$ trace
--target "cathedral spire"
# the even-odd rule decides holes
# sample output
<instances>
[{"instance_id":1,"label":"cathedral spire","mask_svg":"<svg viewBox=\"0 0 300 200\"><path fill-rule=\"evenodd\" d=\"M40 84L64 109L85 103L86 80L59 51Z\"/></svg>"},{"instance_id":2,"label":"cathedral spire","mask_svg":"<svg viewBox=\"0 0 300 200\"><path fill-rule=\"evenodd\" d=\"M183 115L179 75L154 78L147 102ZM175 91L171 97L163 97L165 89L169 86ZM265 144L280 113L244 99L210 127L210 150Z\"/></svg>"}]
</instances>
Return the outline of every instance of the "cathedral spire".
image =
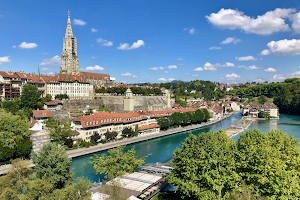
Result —
<instances>
[{"instance_id":1,"label":"cathedral spire","mask_svg":"<svg viewBox=\"0 0 300 200\"><path fill-rule=\"evenodd\" d=\"M70 16L70 12L68 10L68 18L66 31L65 38L72 38L73 36L71 24Z\"/></svg>"}]
</instances>

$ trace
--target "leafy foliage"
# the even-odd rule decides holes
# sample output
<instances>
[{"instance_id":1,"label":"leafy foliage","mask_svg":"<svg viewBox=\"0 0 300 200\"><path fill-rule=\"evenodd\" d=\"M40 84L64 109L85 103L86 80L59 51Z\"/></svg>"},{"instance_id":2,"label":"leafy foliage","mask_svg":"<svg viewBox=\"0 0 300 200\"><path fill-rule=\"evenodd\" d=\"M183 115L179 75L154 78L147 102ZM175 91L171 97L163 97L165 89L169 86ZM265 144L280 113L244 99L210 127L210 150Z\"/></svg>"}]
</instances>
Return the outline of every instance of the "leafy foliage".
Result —
<instances>
[{"instance_id":1,"label":"leafy foliage","mask_svg":"<svg viewBox=\"0 0 300 200\"><path fill-rule=\"evenodd\" d=\"M112 132L111 132L108 131L104 134L107 141L111 141L115 139L117 137L118 133L114 131Z\"/></svg>"},{"instance_id":2,"label":"leafy foliage","mask_svg":"<svg viewBox=\"0 0 300 200\"><path fill-rule=\"evenodd\" d=\"M300 188L299 184L300 172L300 155L299 144L296 139L279 130L273 130L267 133L263 133L257 129L253 130L249 130L245 133L241 134L239 140L236 142L228 138L222 129L216 132L202 133L197 136L190 135L181 146L183 148L174 150L173 164L174 168L167 179L178 189L184 197L188 197L200 199L300 199Z\"/></svg>"},{"instance_id":3,"label":"leafy foliage","mask_svg":"<svg viewBox=\"0 0 300 200\"><path fill-rule=\"evenodd\" d=\"M48 118L46 122L46 127L48 127L50 132L50 135L54 142L58 143L59 144L64 144L70 147L71 149L73 142L71 138L71 137L73 134L73 133L70 126L70 122L64 122L57 120L53 118Z\"/></svg>"},{"instance_id":4,"label":"leafy foliage","mask_svg":"<svg viewBox=\"0 0 300 200\"><path fill-rule=\"evenodd\" d=\"M36 87L27 83L23 86L20 101L21 99L21 107L25 108L25 107L33 109L41 108L43 106L41 102L40 95L40 93Z\"/></svg>"},{"instance_id":5,"label":"leafy foliage","mask_svg":"<svg viewBox=\"0 0 300 200\"><path fill-rule=\"evenodd\" d=\"M94 144L98 143L98 141L101 137L98 132L94 132L94 134L90 137L90 141L96 143Z\"/></svg>"},{"instance_id":6,"label":"leafy foliage","mask_svg":"<svg viewBox=\"0 0 300 200\"><path fill-rule=\"evenodd\" d=\"M122 133L122 137L130 137L128 138L136 136L136 132L132 130L131 126L130 128L127 127L123 129Z\"/></svg>"},{"instance_id":7,"label":"leafy foliage","mask_svg":"<svg viewBox=\"0 0 300 200\"><path fill-rule=\"evenodd\" d=\"M57 94L56 96L55 94L55 99L69 99L68 95L66 94Z\"/></svg>"},{"instance_id":8,"label":"leafy foliage","mask_svg":"<svg viewBox=\"0 0 300 200\"><path fill-rule=\"evenodd\" d=\"M228 191L236 188L241 178L238 174L235 158L237 154L237 146L233 140L229 139L225 132L221 128L219 131L215 132L202 133L197 136L191 134L181 146L182 149L177 148L174 152L173 160L174 168L168 177L168 181L174 185L176 189L180 189L184 197L193 197L199 199L220 199Z\"/></svg>"},{"instance_id":9,"label":"leafy foliage","mask_svg":"<svg viewBox=\"0 0 300 200\"><path fill-rule=\"evenodd\" d=\"M133 148L124 153L123 152L125 146L119 146L116 148L108 150L109 155L104 154L104 155L100 157L97 155L93 155L95 156L90 158L93 160L89 163L93 164L97 174L105 174L107 179L108 177L111 179L121 175L125 175L126 173L130 173L134 172L135 169L145 163L145 161L144 161L147 156L138 159L134 157L136 152Z\"/></svg>"},{"instance_id":10,"label":"leafy foliage","mask_svg":"<svg viewBox=\"0 0 300 200\"><path fill-rule=\"evenodd\" d=\"M33 162L36 164L35 169L37 172L37 177L41 179L43 177L52 177L52 178L55 182L56 188L61 189L72 181L71 165L70 164L71 162L64 148L54 143L46 143L48 144L44 144L42 148L38 152L34 152L32 158Z\"/></svg>"}]
</instances>

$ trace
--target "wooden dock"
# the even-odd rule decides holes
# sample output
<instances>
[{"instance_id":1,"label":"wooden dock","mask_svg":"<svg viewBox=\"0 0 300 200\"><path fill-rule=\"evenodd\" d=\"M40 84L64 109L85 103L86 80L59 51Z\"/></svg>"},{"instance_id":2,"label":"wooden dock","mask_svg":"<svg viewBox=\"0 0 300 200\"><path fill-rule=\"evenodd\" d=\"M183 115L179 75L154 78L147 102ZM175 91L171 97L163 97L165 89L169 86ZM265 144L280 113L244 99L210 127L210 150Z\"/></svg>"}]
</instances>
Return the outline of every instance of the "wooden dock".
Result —
<instances>
[{"instance_id":1,"label":"wooden dock","mask_svg":"<svg viewBox=\"0 0 300 200\"><path fill-rule=\"evenodd\" d=\"M236 123L237 124L232 125L225 129L225 131L227 134L229 138L231 138L237 135L247 129L248 129L248 128L254 120L256 120L255 118L245 117L244 117L240 120Z\"/></svg>"}]
</instances>

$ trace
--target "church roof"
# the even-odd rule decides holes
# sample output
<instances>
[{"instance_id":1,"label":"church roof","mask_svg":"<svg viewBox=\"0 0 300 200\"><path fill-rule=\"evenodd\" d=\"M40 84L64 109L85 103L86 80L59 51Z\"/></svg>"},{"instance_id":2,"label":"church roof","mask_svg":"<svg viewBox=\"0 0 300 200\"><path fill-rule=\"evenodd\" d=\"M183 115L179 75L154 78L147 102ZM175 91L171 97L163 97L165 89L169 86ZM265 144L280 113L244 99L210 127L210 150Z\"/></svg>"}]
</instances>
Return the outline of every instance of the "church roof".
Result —
<instances>
[{"instance_id":1,"label":"church roof","mask_svg":"<svg viewBox=\"0 0 300 200\"><path fill-rule=\"evenodd\" d=\"M51 76L43 75L41 76L46 83L51 83L68 82L74 82L76 81L80 83L88 83L85 79L80 76L76 75L59 74L56 74L56 76Z\"/></svg>"},{"instance_id":2,"label":"church roof","mask_svg":"<svg viewBox=\"0 0 300 200\"><path fill-rule=\"evenodd\" d=\"M94 73L86 72L80 72L80 74L83 78L90 79L88 78L95 79L100 79L109 78L111 77L107 74Z\"/></svg>"}]
</instances>

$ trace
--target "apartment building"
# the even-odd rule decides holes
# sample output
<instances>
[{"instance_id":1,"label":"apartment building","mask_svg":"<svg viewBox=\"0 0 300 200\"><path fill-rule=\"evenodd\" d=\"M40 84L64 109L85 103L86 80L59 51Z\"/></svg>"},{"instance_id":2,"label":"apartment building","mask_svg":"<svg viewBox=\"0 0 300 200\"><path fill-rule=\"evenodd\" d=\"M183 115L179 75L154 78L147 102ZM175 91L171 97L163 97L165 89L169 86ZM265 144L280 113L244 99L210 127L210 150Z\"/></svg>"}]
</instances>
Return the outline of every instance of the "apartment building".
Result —
<instances>
[{"instance_id":1,"label":"apartment building","mask_svg":"<svg viewBox=\"0 0 300 200\"><path fill-rule=\"evenodd\" d=\"M0 71L0 95L1 99L6 98L14 98L20 96L22 87L21 83L21 79L13 72L8 72Z\"/></svg>"},{"instance_id":2,"label":"apartment building","mask_svg":"<svg viewBox=\"0 0 300 200\"><path fill-rule=\"evenodd\" d=\"M67 94L70 100L71 99L88 99L93 97L93 85L86 81L85 79L78 75L60 74L56 74L55 76L51 76L43 75L41 77L45 84L46 94L50 94L54 100L56 95L61 94Z\"/></svg>"},{"instance_id":3,"label":"apartment building","mask_svg":"<svg viewBox=\"0 0 300 200\"><path fill-rule=\"evenodd\" d=\"M83 116L78 117L72 120L71 126L73 130L78 132L81 139L89 141L91 136L96 132L103 138L105 138L104 134L108 131L110 132L115 131L119 134L117 135L120 136L125 128L131 128L135 130L137 124L139 129L143 133L140 135L152 134L160 131L157 125L157 117L165 117L170 115L176 112L187 112L191 111L192 112L196 111L196 108L184 108L182 109L171 110L151 111L143 111L124 113L120 113L98 112L91 115Z\"/></svg>"}]
</instances>

